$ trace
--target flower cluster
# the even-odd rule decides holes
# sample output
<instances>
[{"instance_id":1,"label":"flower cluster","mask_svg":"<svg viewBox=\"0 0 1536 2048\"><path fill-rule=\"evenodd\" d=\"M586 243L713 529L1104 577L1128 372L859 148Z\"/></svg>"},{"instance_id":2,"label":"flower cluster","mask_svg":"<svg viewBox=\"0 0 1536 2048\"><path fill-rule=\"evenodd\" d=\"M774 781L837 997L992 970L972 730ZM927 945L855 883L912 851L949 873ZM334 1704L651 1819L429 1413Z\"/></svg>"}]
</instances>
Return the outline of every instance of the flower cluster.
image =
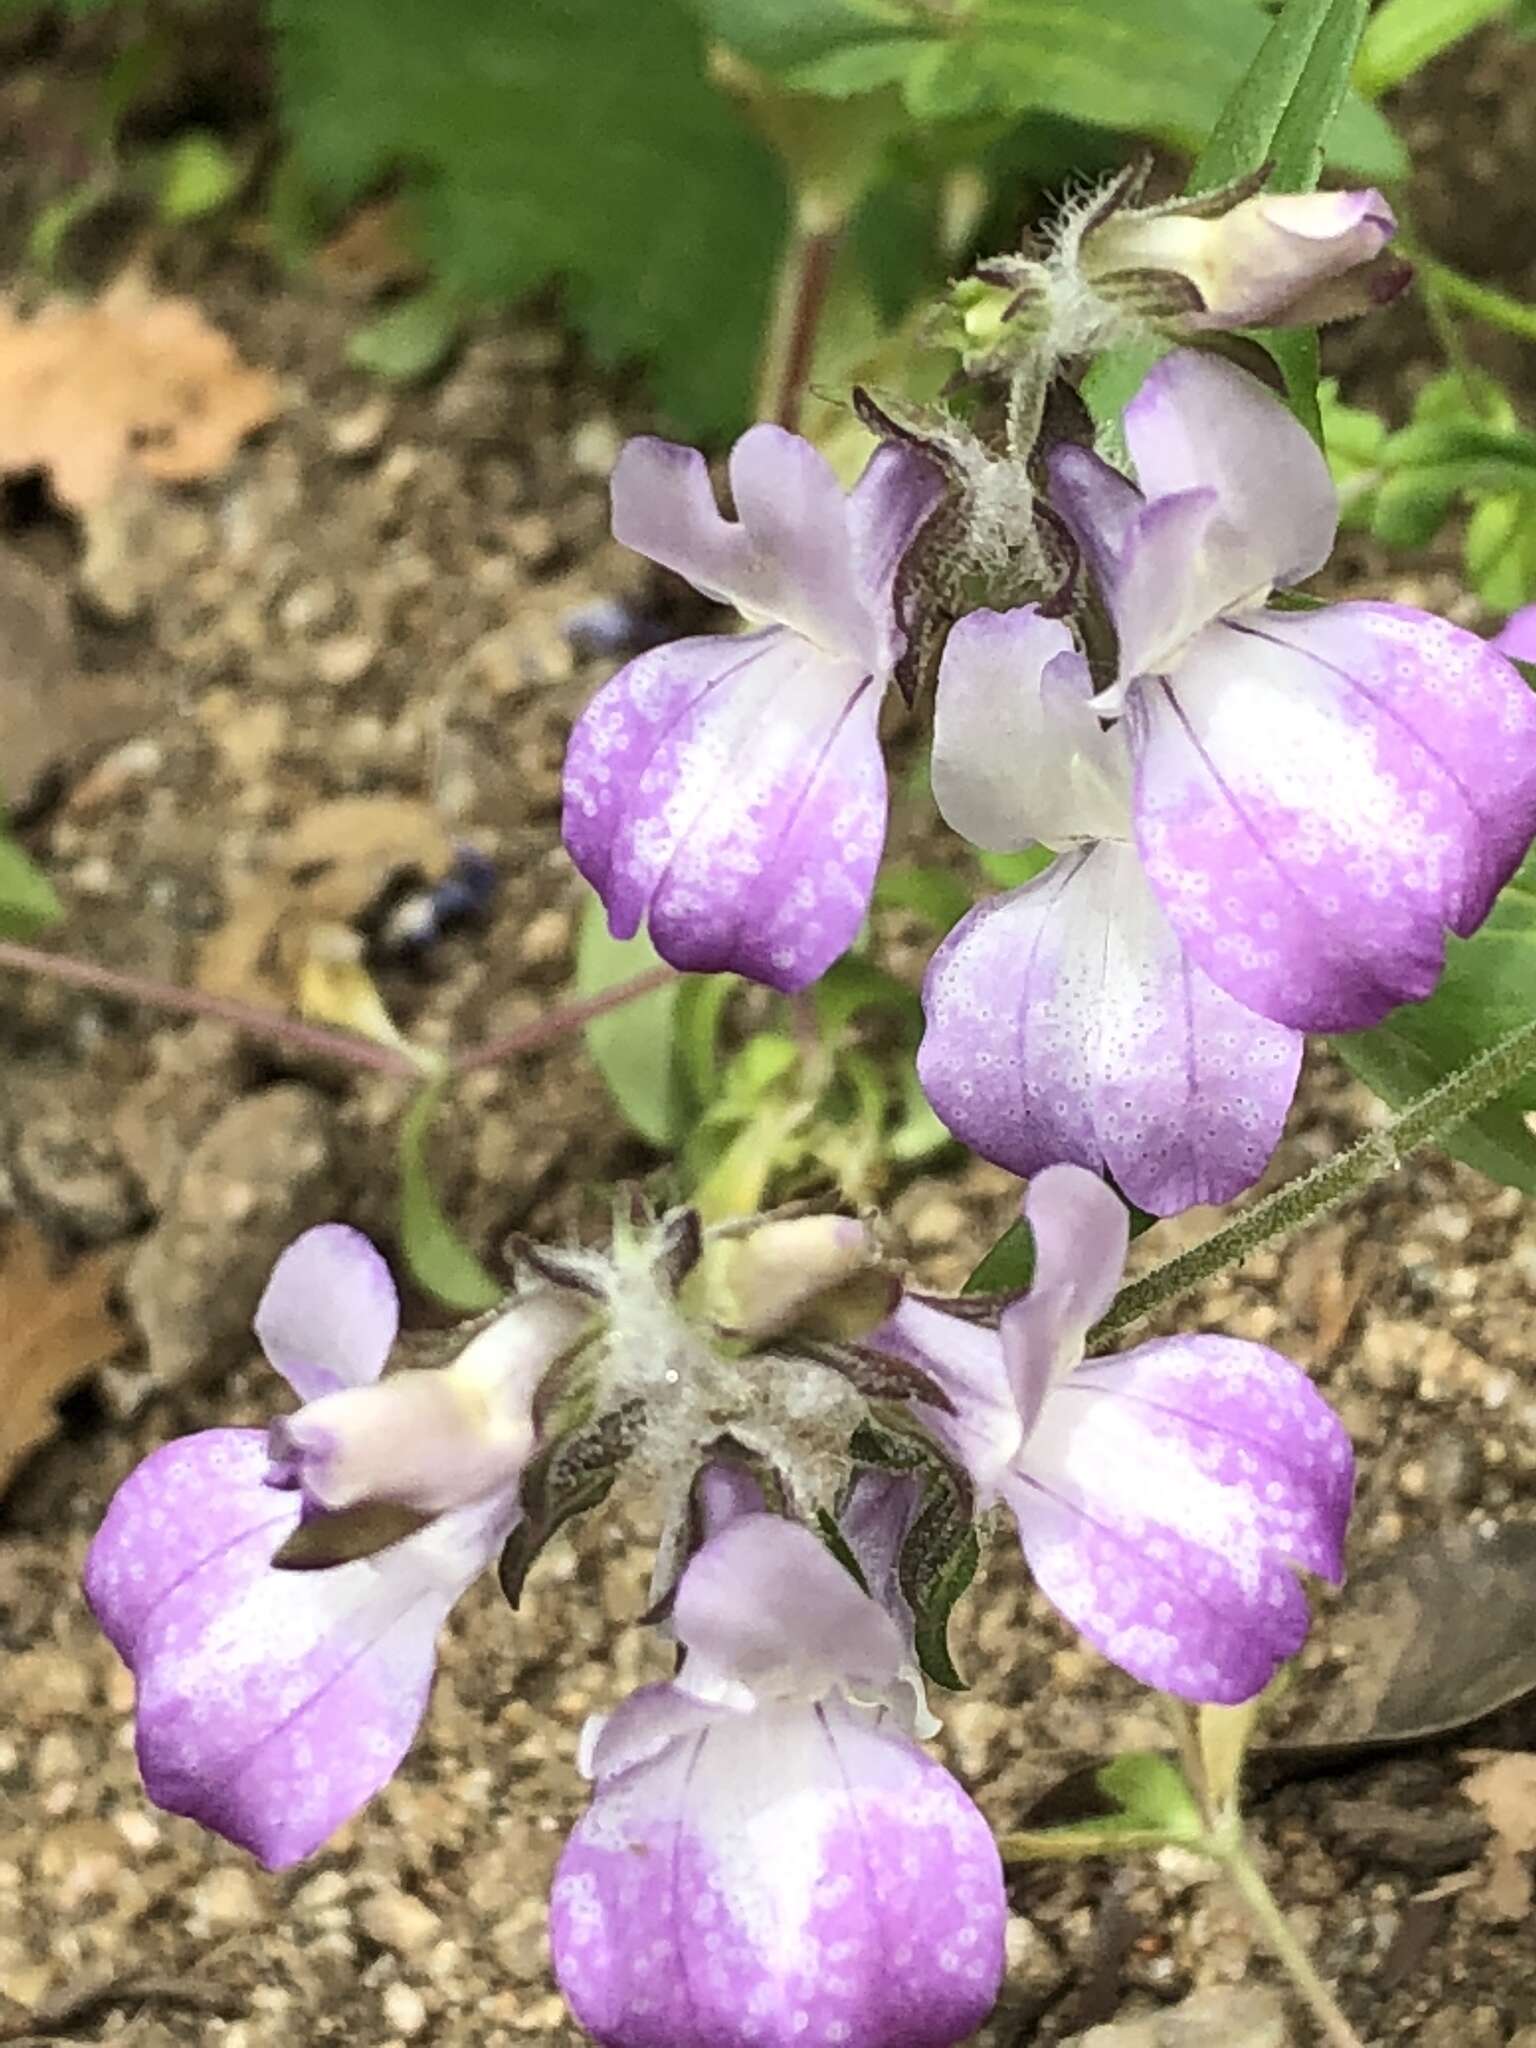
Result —
<instances>
[{"instance_id":1,"label":"flower cluster","mask_svg":"<svg viewBox=\"0 0 1536 2048\"><path fill-rule=\"evenodd\" d=\"M1276 1146L1294 1091L1305 1032L1358 1031L1435 988L1448 936L1476 931L1536 832L1536 697L1496 646L1411 606L1360 602L1298 610L1273 600L1324 565L1336 535L1337 501L1323 456L1283 403L1253 376L1215 355L1183 348L1156 364L1124 415L1135 482L1071 439L1044 449L1053 534L1070 538L1069 598L966 611L947 631L933 709L933 791L946 821L982 849L1047 848L1057 856L1031 884L976 907L939 949L927 980L920 1074L932 1107L968 1147L1024 1175L1063 1160L1105 1171L1134 1202L1159 1215L1230 1198L1255 1181ZM776 428L756 427L737 445L730 472L739 521L720 517L699 456L655 441L630 444L614 480L615 532L768 628L665 645L637 659L602 690L574 729L566 773L566 842L623 936L645 921L660 953L681 968L730 968L784 990L804 986L853 942L870 899L886 814L876 710L903 647L914 560L956 440L885 444L846 498L814 449ZM1392 220L1370 194L1244 200L1220 221L1121 213L1075 235L1076 262L1155 270L1197 230L1230 280L1221 319L1273 317L1287 289L1302 293L1376 255ZM986 513L1031 502L1030 475L992 459Z\"/></svg>"},{"instance_id":2,"label":"flower cluster","mask_svg":"<svg viewBox=\"0 0 1536 2048\"><path fill-rule=\"evenodd\" d=\"M983 1816L919 1740L935 1732L916 1658L911 1565L927 1485L946 1477L981 1508L1007 1501L1039 1584L1091 1641L1134 1673L1194 1701L1248 1698L1299 1645L1307 1622L1299 1571L1338 1578L1353 1475L1347 1435L1298 1369L1263 1347L1210 1337L1169 1340L1084 1364L1084 1336L1114 1290L1128 1237L1125 1206L1089 1172L1066 1164L1036 1178L1026 1208L1039 1251L1036 1286L985 1322L890 1280L859 1342L814 1340L853 1272L881 1271L865 1230L843 1218L796 1218L709 1239L687 1211L618 1231L607 1253L528 1249L531 1285L455 1341L447 1364L383 1369L397 1342L397 1303L384 1261L358 1233L334 1224L308 1232L280 1259L256 1316L259 1341L302 1405L265 1430L215 1428L158 1450L121 1487L89 1552L87 1597L136 1679L138 1758L148 1794L280 1867L312 1853L382 1786L414 1740L429 1694L437 1636L452 1604L499 1557L532 1556L561 1520L554 1476L564 1459L590 1481L598 1444L638 1461L672 1509L658 1602L683 1665L588 1728L580 1755L595 1792L556 1873L551 1917L556 1970L575 2010L597 2039L627 2048L714 2048L723 2040L946 2048L980 2024L999 1988L1005 1908L998 1855ZM932 1454L904 1472L860 1458L859 1422L901 1397Z\"/></svg>"},{"instance_id":3,"label":"flower cluster","mask_svg":"<svg viewBox=\"0 0 1536 2048\"><path fill-rule=\"evenodd\" d=\"M1132 477L1093 452L1069 372L1078 356L1125 337L1184 343L1247 321L1306 323L1375 302L1394 285L1390 211L1375 193L1273 198L1257 187L1138 209L1133 179L1069 213L1048 252L990 265L951 299L994 438L959 410L890 429L851 493L806 441L764 424L737 442L722 515L702 455L652 439L629 444L612 480L615 534L740 614L746 628L652 648L609 681L573 730L565 771L564 840L621 938L644 928L667 961L800 991L854 943L870 902L887 822L880 717L889 686L932 691L932 793L945 820L980 849L1041 852L1035 878L968 911L931 960L918 1076L937 1114L968 1146L1024 1175L1032 1284L1003 1299L924 1296L883 1257L871 1221L803 1213L705 1227L694 1210L624 1209L605 1249L520 1246L518 1290L424 1365L402 1361L393 1283L373 1246L338 1224L308 1232L278 1262L255 1319L259 1342L300 1403L264 1430L214 1429L161 1449L127 1479L90 1550L87 1595L136 1680L138 1756L149 1795L281 1867L316 1851L397 1769L425 1713L439 1632L455 1600L493 1564L513 1602L546 1543L630 1469L664 1507L652 1620L675 1646L677 1670L587 1725L579 1755L593 1794L558 1863L550 1915L555 1971L582 2024L611 2048L951 2048L986 2017L1000 1985L1006 1908L997 1845L969 1793L922 1745L938 1731L923 1680L952 1681L943 1628L993 1509L1009 1511L1035 1584L1092 1646L1138 1679L1190 1703L1253 1699L1306 1637L1305 1574L1339 1581L1354 1478L1348 1434L1300 1369L1266 1346L1216 1335L1164 1337L1112 1356L1093 1345L1128 1252L1128 1199L1157 1214L1233 1196L1263 1171L1289 1110L1306 1032L1359 1030L1434 989L1450 935L1474 932L1536 833L1536 698L1515 667L1527 621L1493 645L1404 605L1287 601L1332 549L1337 505L1323 457L1278 398L1230 359L1182 345L1161 357L1124 415Z\"/></svg>"}]
</instances>

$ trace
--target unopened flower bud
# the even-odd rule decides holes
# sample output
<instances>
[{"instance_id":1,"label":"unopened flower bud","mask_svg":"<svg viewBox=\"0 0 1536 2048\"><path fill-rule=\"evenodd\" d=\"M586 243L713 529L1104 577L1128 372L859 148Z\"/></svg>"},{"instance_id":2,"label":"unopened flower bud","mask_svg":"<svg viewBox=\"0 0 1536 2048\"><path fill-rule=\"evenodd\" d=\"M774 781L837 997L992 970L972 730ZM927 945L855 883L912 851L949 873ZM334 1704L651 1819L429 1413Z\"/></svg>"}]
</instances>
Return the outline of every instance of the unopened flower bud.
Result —
<instances>
[{"instance_id":1,"label":"unopened flower bud","mask_svg":"<svg viewBox=\"0 0 1536 2048\"><path fill-rule=\"evenodd\" d=\"M316 1506L335 1512L363 1501L390 1501L431 1514L459 1507L516 1482L534 1449L533 1399L540 1381L554 1360L579 1338L592 1313L589 1303L552 1289L520 1302L478 1333L453 1364L445 1368L403 1371L381 1380L328 1393L270 1426L271 1483L299 1487Z\"/></svg>"},{"instance_id":2,"label":"unopened flower bud","mask_svg":"<svg viewBox=\"0 0 1536 2048\"><path fill-rule=\"evenodd\" d=\"M1161 209L1112 211L1085 231L1079 253L1081 274L1092 290L1108 300L1133 299L1140 311L1185 333L1257 325L1306 326L1352 316L1393 298L1410 275L1406 266L1383 254L1397 226L1391 208L1378 192L1256 193L1212 217L1201 217L1210 201ZM1159 281L1166 286L1166 304L1159 302Z\"/></svg>"},{"instance_id":3,"label":"unopened flower bud","mask_svg":"<svg viewBox=\"0 0 1536 2048\"><path fill-rule=\"evenodd\" d=\"M758 1342L800 1325L827 1301L864 1275L878 1272L878 1251L865 1225L854 1219L829 1214L768 1220L741 1238L722 1244L716 1304L721 1321L736 1335Z\"/></svg>"}]
</instances>

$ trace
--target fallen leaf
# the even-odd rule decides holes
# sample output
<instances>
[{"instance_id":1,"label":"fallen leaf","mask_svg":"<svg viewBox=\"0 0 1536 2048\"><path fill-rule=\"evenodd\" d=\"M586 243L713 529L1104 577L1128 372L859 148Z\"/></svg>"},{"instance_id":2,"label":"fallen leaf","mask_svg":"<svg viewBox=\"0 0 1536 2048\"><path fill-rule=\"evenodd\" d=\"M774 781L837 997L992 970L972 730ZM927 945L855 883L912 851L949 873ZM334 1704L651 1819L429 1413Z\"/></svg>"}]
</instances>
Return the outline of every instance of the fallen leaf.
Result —
<instances>
[{"instance_id":1,"label":"fallen leaf","mask_svg":"<svg viewBox=\"0 0 1536 2048\"><path fill-rule=\"evenodd\" d=\"M125 477L136 471L159 481L190 481L221 472L245 436L274 417L279 391L271 374L244 364L227 338L188 300L158 298L133 274L125 274L94 304L52 299L28 320L0 307L0 472L47 471L59 502L82 515L107 503Z\"/></svg>"},{"instance_id":2,"label":"fallen leaf","mask_svg":"<svg viewBox=\"0 0 1536 2048\"><path fill-rule=\"evenodd\" d=\"M1465 1795L1482 1811L1494 1833L1487 1850L1486 1881L1480 1898L1488 1918L1504 1923L1525 1921L1533 1905L1533 1872L1526 1860L1536 1849L1536 1755L1517 1752L1475 1756L1478 1766L1464 1782Z\"/></svg>"},{"instance_id":3,"label":"fallen leaf","mask_svg":"<svg viewBox=\"0 0 1536 2048\"><path fill-rule=\"evenodd\" d=\"M44 1237L28 1224L13 1221L0 1238L0 1489L29 1454L52 1435L56 1426L55 1403L94 1368L114 1356L126 1344L125 1332L108 1307L108 1295L124 1261L116 1248L85 1255L58 1268Z\"/></svg>"},{"instance_id":4,"label":"fallen leaf","mask_svg":"<svg viewBox=\"0 0 1536 2048\"><path fill-rule=\"evenodd\" d=\"M145 691L130 677L82 672L74 625L63 584L15 550L0 545L0 777L0 804L24 814L48 791L54 772L130 736L146 718Z\"/></svg>"},{"instance_id":5,"label":"fallen leaf","mask_svg":"<svg viewBox=\"0 0 1536 2048\"><path fill-rule=\"evenodd\" d=\"M393 795L342 798L308 810L272 846L261 868L231 885L228 918L204 945L196 974L200 985L211 992L263 1003L293 1004L316 966L335 959L337 934L363 917L398 877L411 876L431 885L441 881L454 861L454 844L433 808L422 800Z\"/></svg>"}]
</instances>

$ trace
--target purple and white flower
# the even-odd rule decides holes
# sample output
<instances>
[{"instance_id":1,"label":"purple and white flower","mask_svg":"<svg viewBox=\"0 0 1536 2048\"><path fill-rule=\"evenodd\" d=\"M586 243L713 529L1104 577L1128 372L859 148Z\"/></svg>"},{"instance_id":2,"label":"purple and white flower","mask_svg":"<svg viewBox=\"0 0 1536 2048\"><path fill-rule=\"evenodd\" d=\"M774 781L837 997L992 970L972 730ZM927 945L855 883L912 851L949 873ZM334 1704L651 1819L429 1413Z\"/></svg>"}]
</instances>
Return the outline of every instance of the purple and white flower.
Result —
<instances>
[{"instance_id":1,"label":"purple and white flower","mask_svg":"<svg viewBox=\"0 0 1536 2048\"><path fill-rule=\"evenodd\" d=\"M1257 325L1309 326L1362 313L1393 298L1411 276L1407 265L1382 259L1397 226L1392 209L1378 191L1255 193L1217 213L1209 212L1210 196L1151 209L1116 208L1093 222L1082 235L1078 256L1081 273L1090 287L1111 297L1118 288L1145 295L1163 275L1176 280L1192 294L1195 304L1177 315L1176 326L1187 332Z\"/></svg>"},{"instance_id":2,"label":"purple and white flower","mask_svg":"<svg viewBox=\"0 0 1536 2048\"><path fill-rule=\"evenodd\" d=\"M1299 1571L1339 1583L1353 1484L1353 1453L1343 1425L1298 1367L1260 1344L1213 1335L1158 1339L1121 1354L1085 1360L1085 1337L1114 1297L1127 1247L1127 1210L1094 1174L1063 1164L1038 1174L1023 1202L1035 1243L1034 1283L993 1328L909 1297L871 1341L920 1365L950 1396L953 1414L925 1406L922 1419L972 1477L982 1508L1001 1500L1015 1516L1025 1557L1041 1589L1096 1649L1147 1684L1193 1701L1234 1704L1257 1694L1305 1640L1309 1613Z\"/></svg>"},{"instance_id":3,"label":"purple and white flower","mask_svg":"<svg viewBox=\"0 0 1536 2048\"><path fill-rule=\"evenodd\" d=\"M137 1680L137 1752L146 1791L159 1806L196 1819L277 1869L307 1856L387 1782L414 1738L429 1695L438 1632L452 1604L497 1555L518 1516L518 1481L532 1446L531 1397L547 1365L579 1336L588 1309L571 1299L534 1296L487 1324L451 1367L378 1379L397 1335L397 1297L385 1262L364 1236L341 1225L310 1230L279 1259L257 1314L256 1328L269 1360L307 1405L271 1429L218 1428L170 1443L142 1462L115 1495L88 1555L84 1586L96 1617ZM319 1570L274 1569L273 1556L310 1513L365 1500L396 1500L437 1518L379 1553Z\"/></svg>"},{"instance_id":4,"label":"purple and white flower","mask_svg":"<svg viewBox=\"0 0 1536 2048\"><path fill-rule=\"evenodd\" d=\"M611 482L615 537L740 611L752 631L683 639L640 655L600 690L573 729L564 769L564 840L573 860L603 901L614 936L631 937L644 923L659 954L683 970L734 970L786 992L816 979L851 943L866 912L884 841L888 797L878 734L879 705L903 647L892 594L902 556L941 494L936 470L910 448L884 446L849 494L811 444L773 425L756 425L735 444L729 472L736 519L720 515L702 454L650 437L628 443Z\"/></svg>"},{"instance_id":5,"label":"purple and white flower","mask_svg":"<svg viewBox=\"0 0 1536 2048\"><path fill-rule=\"evenodd\" d=\"M1337 505L1323 457L1283 406L1254 380L1224 362L1185 350L1156 365L1125 415L1140 490L1083 448L1057 450L1053 486L1095 572L1119 638L1119 678L1098 693L1064 626L1033 609L971 615L952 631L940 673L934 740L934 794L951 825L996 850L1043 842L1062 856L1027 887L979 906L951 933L930 967L920 1071L934 1109L968 1145L1023 1174L1060 1159L1110 1171L1131 1199L1158 1213L1232 1197L1257 1176L1276 1143L1295 1084L1303 1031L1356 1031L1434 988L1448 935L1475 931L1536 832L1536 698L1507 661L1472 634L1402 605L1349 602L1310 613L1267 609L1271 589L1311 575L1332 548Z\"/></svg>"},{"instance_id":6,"label":"purple and white flower","mask_svg":"<svg viewBox=\"0 0 1536 2048\"><path fill-rule=\"evenodd\" d=\"M583 1766L596 1783L592 1804L567 1843L552 1890L551 1935L557 1977L579 2020L607 2048L784 2048L807 2041L851 2048L946 2048L968 2036L991 2011L1001 1979L1006 1909L999 1856L987 1824L955 1780L914 1742L908 1652L900 1627L802 1526L750 1512L711 1536L683 1572L670 1619L687 1657L675 1682L644 1688L583 1737Z\"/></svg>"}]
</instances>

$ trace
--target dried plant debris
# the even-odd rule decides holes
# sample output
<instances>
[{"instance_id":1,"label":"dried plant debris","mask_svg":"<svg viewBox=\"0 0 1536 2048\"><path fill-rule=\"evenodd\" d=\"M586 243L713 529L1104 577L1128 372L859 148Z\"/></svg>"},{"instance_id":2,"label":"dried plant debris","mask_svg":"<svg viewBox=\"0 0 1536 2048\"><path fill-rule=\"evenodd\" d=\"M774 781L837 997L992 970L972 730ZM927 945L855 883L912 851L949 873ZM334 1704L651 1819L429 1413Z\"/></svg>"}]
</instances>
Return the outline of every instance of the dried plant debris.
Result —
<instances>
[{"instance_id":1,"label":"dried plant debris","mask_svg":"<svg viewBox=\"0 0 1536 2048\"><path fill-rule=\"evenodd\" d=\"M108 1303L122 1260L117 1253L102 1250L57 1267L44 1237L25 1222L12 1221L0 1236L0 1488L6 1484L27 1456L55 1432L57 1402L90 1372L124 1347L126 1335Z\"/></svg>"},{"instance_id":2,"label":"dried plant debris","mask_svg":"<svg viewBox=\"0 0 1536 2048\"><path fill-rule=\"evenodd\" d=\"M244 364L229 341L187 300L156 297L136 275L125 274L94 304L52 299L29 319L0 307L0 473L46 472L59 503L84 516L103 506L134 473L162 482L186 482L217 474L225 468L243 439L276 415L279 389L270 373Z\"/></svg>"}]
</instances>

